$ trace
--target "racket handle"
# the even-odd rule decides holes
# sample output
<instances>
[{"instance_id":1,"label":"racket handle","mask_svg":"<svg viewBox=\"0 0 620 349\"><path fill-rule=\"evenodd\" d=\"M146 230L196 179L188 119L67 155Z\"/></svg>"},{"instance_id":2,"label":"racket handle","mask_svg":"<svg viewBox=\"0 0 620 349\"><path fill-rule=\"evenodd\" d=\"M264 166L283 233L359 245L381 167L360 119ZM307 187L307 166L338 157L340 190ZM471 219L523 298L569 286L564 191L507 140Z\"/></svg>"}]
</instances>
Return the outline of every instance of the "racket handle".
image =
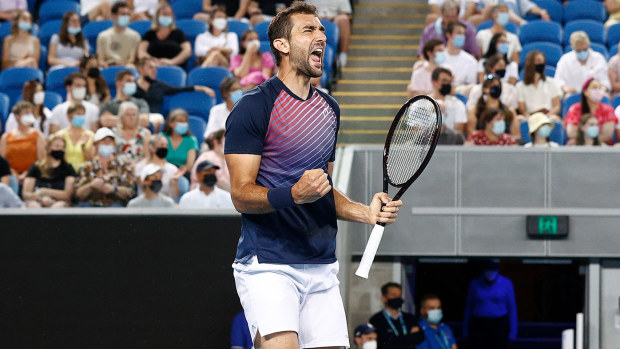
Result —
<instances>
[{"instance_id":1,"label":"racket handle","mask_svg":"<svg viewBox=\"0 0 620 349\"><path fill-rule=\"evenodd\" d=\"M375 225L372 231L368 241L363 255L358 268L354 275L367 279L369 274L370 269L374 259L382 237L384 229L384 226L380 225Z\"/></svg>"}]
</instances>

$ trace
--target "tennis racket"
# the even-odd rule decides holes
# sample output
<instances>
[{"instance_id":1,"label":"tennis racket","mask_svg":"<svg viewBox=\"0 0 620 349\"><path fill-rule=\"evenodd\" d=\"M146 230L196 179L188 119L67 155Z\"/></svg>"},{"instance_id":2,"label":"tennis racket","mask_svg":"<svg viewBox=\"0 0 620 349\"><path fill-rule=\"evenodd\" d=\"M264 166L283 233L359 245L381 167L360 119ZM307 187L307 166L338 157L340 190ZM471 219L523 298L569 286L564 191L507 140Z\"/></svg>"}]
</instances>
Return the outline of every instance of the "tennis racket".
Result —
<instances>
[{"instance_id":1,"label":"tennis racket","mask_svg":"<svg viewBox=\"0 0 620 349\"><path fill-rule=\"evenodd\" d=\"M419 95L411 99L401 107L394 120L387 135L383 155L383 192L388 193L388 184L400 189L392 200L398 200L424 170L432 156L438 141L442 123L441 111L434 99L425 95ZM355 274L363 278L367 278L383 234L385 223L377 223L372 230L359 266Z\"/></svg>"}]
</instances>

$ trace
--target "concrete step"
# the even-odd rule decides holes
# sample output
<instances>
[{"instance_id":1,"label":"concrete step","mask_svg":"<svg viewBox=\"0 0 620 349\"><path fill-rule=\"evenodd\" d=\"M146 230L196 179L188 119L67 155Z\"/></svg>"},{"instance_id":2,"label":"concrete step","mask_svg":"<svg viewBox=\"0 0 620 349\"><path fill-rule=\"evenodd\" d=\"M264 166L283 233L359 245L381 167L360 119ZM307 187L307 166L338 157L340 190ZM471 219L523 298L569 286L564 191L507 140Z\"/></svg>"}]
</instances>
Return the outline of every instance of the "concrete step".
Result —
<instances>
[{"instance_id":1,"label":"concrete step","mask_svg":"<svg viewBox=\"0 0 620 349\"><path fill-rule=\"evenodd\" d=\"M368 14L355 14L353 18L353 23L358 24L366 24L387 25L391 24L395 25L414 24L423 25L425 22L425 15L399 14L390 15Z\"/></svg>"},{"instance_id":2,"label":"concrete step","mask_svg":"<svg viewBox=\"0 0 620 349\"><path fill-rule=\"evenodd\" d=\"M428 4L364 4L355 6L355 16L360 15L371 14L392 15L396 14L419 15L425 15L429 13Z\"/></svg>"},{"instance_id":3,"label":"concrete step","mask_svg":"<svg viewBox=\"0 0 620 349\"><path fill-rule=\"evenodd\" d=\"M390 5L395 4L423 4L428 6L428 1L426 0L356 0L356 6L362 5L375 4L373 5L382 4Z\"/></svg>"},{"instance_id":4,"label":"concrete step","mask_svg":"<svg viewBox=\"0 0 620 349\"><path fill-rule=\"evenodd\" d=\"M383 34L366 35L354 34L351 37L351 44L379 44L383 43L388 44L416 44L420 42L421 35L412 34L402 35L390 35L381 33Z\"/></svg>"},{"instance_id":5,"label":"concrete step","mask_svg":"<svg viewBox=\"0 0 620 349\"><path fill-rule=\"evenodd\" d=\"M413 44L353 44L349 46L349 56L355 57L356 56L390 57L395 57L393 56L401 57L408 56L413 58L417 56L418 43Z\"/></svg>"},{"instance_id":6,"label":"concrete step","mask_svg":"<svg viewBox=\"0 0 620 349\"><path fill-rule=\"evenodd\" d=\"M412 59L412 56L394 57L385 57L363 56L354 56L348 58L347 65L346 67L351 68L374 67L399 66L409 66L413 67L413 65L417 59Z\"/></svg>"},{"instance_id":7,"label":"concrete step","mask_svg":"<svg viewBox=\"0 0 620 349\"><path fill-rule=\"evenodd\" d=\"M395 115L402 106L402 103L386 104L361 104L357 103L355 104L351 104L339 103L341 111L341 116L368 116L370 117Z\"/></svg>"},{"instance_id":8,"label":"concrete step","mask_svg":"<svg viewBox=\"0 0 620 349\"><path fill-rule=\"evenodd\" d=\"M352 116L350 117L341 117L341 125L340 130L345 130L349 131L353 130L362 131L382 131L386 134L395 116L360 117Z\"/></svg>"},{"instance_id":9,"label":"concrete step","mask_svg":"<svg viewBox=\"0 0 620 349\"><path fill-rule=\"evenodd\" d=\"M385 144L385 140L387 132L382 130L370 131L346 130L341 130L338 136L338 145L359 144L372 144L381 145Z\"/></svg>"},{"instance_id":10,"label":"concrete step","mask_svg":"<svg viewBox=\"0 0 620 349\"><path fill-rule=\"evenodd\" d=\"M352 104L352 105L368 103L395 104L395 105L404 103L407 99L406 92L405 90L401 91L387 92L369 90L371 91L352 92L354 91L338 91L333 94L337 99L340 104L347 105Z\"/></svg>"},{"instance_id":11,"label":"concrete step","mask_svg":"<svg viewBox=\"0 0 620 349\"><path fill-rule=\"evenodd\" d=\"M422 24L415 24L411 25L407 24L396 25L372 24L354 24L352 29L355 34L353 35L373 35L377 34L382 35L422 35L424 29Z\"/></svg>"},{"instance_id":12,"label":"concrete step","mask_svg":"<svg viewBox=\"0 0 620 349\"><path fill-rule=\"evenodd\" d=\"M334 92L365 92L369 91L384 92L397 92L406 91L406 88L409 83L409 80L354 80L340 79L335 86Z\"/></svg>"},{"instance_id":13,"label":"concrete step","mask_svg":"<svg viewBox=\"0 0 620 349\"><path fill-rule=\"evenodd\" d=\"M349 79L353 80L357 79L370 80L380 79L395 80L403 80L411 78L411 68L394 68L397 69L403 69L401 70L393 71L387 70L393 68L344 68L342 74L342 79ZM382 69L380 70L369 70L371 69Z\"/></svg>"}]
</instances>

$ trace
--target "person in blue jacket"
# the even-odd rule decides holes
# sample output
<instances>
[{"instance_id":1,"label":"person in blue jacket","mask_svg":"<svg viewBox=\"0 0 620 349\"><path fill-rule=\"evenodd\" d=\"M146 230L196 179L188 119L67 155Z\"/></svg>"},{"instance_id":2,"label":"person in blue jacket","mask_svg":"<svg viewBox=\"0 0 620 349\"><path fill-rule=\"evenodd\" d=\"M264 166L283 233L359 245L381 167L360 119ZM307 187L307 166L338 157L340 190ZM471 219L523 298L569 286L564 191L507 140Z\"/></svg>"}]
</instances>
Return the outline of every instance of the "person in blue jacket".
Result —
<instances>
[{"instance_id":1,"label":"person in blue jacket","mask_svg":"<svg viewBox=\"0 0 620 349\"><path fill-rule=\"evenodd\" d=\"M508 348L510 341L516 340L518 323L516 302L513 285L511 280L499 274L499 264L489 260L484 265L482 275L471 281L467 297L463 327L463 334L466 339L467 348L486 349L499 349Z\"/></svg>"},{"instance_id":2,"label":"person in blue jacket","mask_svg":"<svg viewBox=\"0 0 620 349\"><path fill-rule=\"evenodd\" d=\"M443 316L441 302L440 298L436 295L432 294L427 294L422 299L420 303L420 314L422 318L419 322L419 326L425 334L425 341L422 343L416 346L416 349L457 349L456 341L452 332L449 326L441 322Z\"/></svg>"}]
</instances>

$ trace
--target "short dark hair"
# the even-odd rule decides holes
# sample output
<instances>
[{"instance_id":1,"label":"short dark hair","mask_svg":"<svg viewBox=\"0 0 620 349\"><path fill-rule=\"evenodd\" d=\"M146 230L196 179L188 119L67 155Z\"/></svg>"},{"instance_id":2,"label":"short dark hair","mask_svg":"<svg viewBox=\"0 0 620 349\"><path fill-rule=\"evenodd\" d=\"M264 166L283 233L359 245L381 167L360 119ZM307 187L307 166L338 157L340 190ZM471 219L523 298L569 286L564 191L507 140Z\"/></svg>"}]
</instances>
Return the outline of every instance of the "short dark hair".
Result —
<instances>
[{"instance_id":1,"label":"short dark hair","mask_svg":"<svg viewBox=\"0 0 620 349\"><path fill-rule=\"evenodd\" d=\"M467 28L463 23L456 21L458 22L452 22L447 25L446 29L446 33L448 33L452 34L455 28L455 27L459 26L466 30Z\"/></svg>"},{"instance_id":2,"label":"short dark hair","mask_svg":"<svg viewBox=\"0 0 620 349\"><path fill-rule=\"evenodd\" d=\"M125 2L121 1L114 3L111 8L111 13L115 15L118 14L118 13L121 8L128 8L128 6Z\"/></svg>"},{"instance_id":3,"label":"short dark hair","mask_svg":"<svg viewBox=\"0 0 620 349\"><path fill-rule=\"evenodd\" d=\"M220 84L220 95L222 96L226 93L228 93L234 84L239 81L237 78L233 77L227 77L222 80Z\"/></svg>"},{"instance_id":4,"label":"short dark hair","mask_svg":"<svg viewBox=\"0 0 620 349\"><path fill-rule=\"evenodd\" d=\"M382 296L386 296L389 288L391 287L395 287L400 289L401 290L402 290L402 286L400 284L393 282L388 282L381 287L381 292Z\"/></svg>"},{"instance_id":5,"label":"short dark hair","mask_svg":"<svg viewBox=\"0 0 620 349\"><path fill-rule=\"evenodd\" d=\"M123 80L124 77L128 75L134 76L133 75L133 73L131 71L127 70L123 70L121 71L120 71L116 74L115 79L116 82Z\"/></svg>"},{"instance_id":6,"label":"short dark hair","mask_svg":"<svg viewBox=\"0 0 620 349\"><path fill-rule=\"evenodd\" d=\"M422 307L425 303L426 301L431 300L440 300L439 296L435 295L437 294L430 293L426 293L422 298L420 302L420 307Z\"/></svg>"},{"instance_id":7,"label":"short dark hair","mask_svg":"<svg viewBox=\"0 0 620 349\"><path fill-rule=\"evenodd\" d=\"M423 55L426 60L429 60L428 51L433 51L435 47L439 45L443 45L445 43L441 40L437 39L431 39L424 44L423 49Z\"/></svg>"},{"instance_id":8,"label":"short dark hair","mask_svg":"<svg viewBox=\"0 0 620 349\"><path fill-rule=\"evenodd\" d=\"M175 121L178 117L183 115L187 117L188 119L188 124L189 122L189 115L185 110L181 108L177 108L169 112L168 116L164 125L162 132L168 135L168 136L172 135L173 129L170 125L170 123ZM191 130L188 129L187 134L186 132L185 136L192 136Z\"/></svg>"},{"instance_id":9,"label":"short dark hair","mask_svg":"<svg viewBox=\"0 0 620 349\"><path fill-rule=\"evenodd\" d=\"M151 61L154 61L154 58L150 57L143 57L139 59L138 59L136 63L136 66L139 67L144 67L146 64L147 63Z\"/></svg>"},{"instance_id":10,"label":"short dark hair","mask_svg":"<svg viewBox=\"0 0 620 349\"><path fill-rule=\"evenodd\" d=\"M240 38L239 45L239 54L241 55L245 54L246 50L246 49L241 43L245 41L247 38L249 34L254 33L258 34L255 30L249 29L243 32Z\"/></svg>"},{"instance_id":11,"label":"short dark hair","mask_svg":"<svg viewBox=\"0 0 620 349\"><path fill-rule=\"evenodd\" d=\"M504 112L500 109L494 108L489 108L485 110L484 110L480 116L479 125L480 129L485 129L488 124L493 120L497 114L501 114L505 116Z\"/></svg>"},{"instance_id":12,"label":"short dark hair","mask_svg":"<svg viewBox=\"0 0 620 349\"><path fill-rule=\"evenodd\" d=\"M31 102L22 100L18 102L12 107L11 112L18 115L21 115L24 110L31 109L29 110L34 110L34 106Z\"/></svg>"},{"instance_id":13,"label":"short dark hair","mask_svg":"<svg viewBox=\"0 0 620 349\"><path fill-rule=\"evenodd\" d=\"M432 73L431 77L433 81L438 81L441 73L444 73L452 77L452 74L450 70L442 67L437 67Z\"/></svg>"},{"instance_id":14,"label":"short dark hair","mask_svg":"<svg viewBox=\"0 0 620 349\"><path fill-rule=\"evenodd\" d=\"M225 131L224 129L220 129L209 134L205 140L205 142L208 146L211 151L214 147L214 141L217 140L221 143L222 139L225 135Z\"/></svg>"},{"instance_id":15,"label":"short dark hair","mask_svg":"<svg viewBox=\"0 0 620 349\"><path fill-rule=\"evenodd\" d=\"M87 81L87 79L85 75L79 72L74 72L70 74L64 79L64 86L66 87L72 85L75 79L81 79L85 81Z\"/></svg>"},{"instance_id":16,"label":"short dark hair","mask_svg":"<svg viewBox=\"0 0 620 349\"><path fill-rule=\"evenodd\" d=\"M274 40L282 38L289 40L291 39L292 25L291 16L297 14L308 14L318 17L318 13L316 7L301 1L294 1L291 6L279 12L272 20L268 28L268 35L270 42L270 48L275 58L276 64L278 67L281 62L281 54L273 45Z\"/></svg>"}]
</instances>

